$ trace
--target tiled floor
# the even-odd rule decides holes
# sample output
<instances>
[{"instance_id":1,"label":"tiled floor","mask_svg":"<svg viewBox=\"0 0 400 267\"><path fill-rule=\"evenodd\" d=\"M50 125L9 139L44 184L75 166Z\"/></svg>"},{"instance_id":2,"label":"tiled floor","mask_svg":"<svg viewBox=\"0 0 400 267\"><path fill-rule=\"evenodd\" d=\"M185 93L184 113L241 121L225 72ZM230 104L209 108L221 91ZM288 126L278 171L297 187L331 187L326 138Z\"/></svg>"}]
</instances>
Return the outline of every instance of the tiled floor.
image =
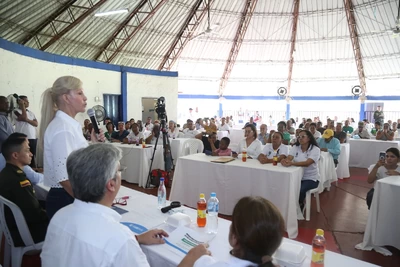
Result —
<instances>
[{"instance_id":1,"label":"tiled floor","mask_svg":"<svg viewBox=\"0 0 400 267\"><path fill-rule=\"evenodd\" d=\"M363 169L351 168L351 178L339 181L338 186L333 184L329 192L326 191L320 195L321 209L320 213L316 213L315 202L313 199L311 214L311 219L309 222L303 221L299 221L299 234L296 240L310 244L315 232L315 228L321 228L325 230L325 236L327 240L327 249L355 258L382 266L400 266L400 251L394 248L388 247L393 252L393 256L387 257L373 251L360 251L355 249L354 246L362 241L368 215L368 210L365 201L365 197L371 185L366 182L367 170ZM23 267L36 267L40 266L40 260L38 256L24 256ZM140 188L136 185L123 182L123 185L144 192L155 195L157 194L157 189L146 189ZM229 220L231 216L221 216Z\"/></svg>"}]
</instances>

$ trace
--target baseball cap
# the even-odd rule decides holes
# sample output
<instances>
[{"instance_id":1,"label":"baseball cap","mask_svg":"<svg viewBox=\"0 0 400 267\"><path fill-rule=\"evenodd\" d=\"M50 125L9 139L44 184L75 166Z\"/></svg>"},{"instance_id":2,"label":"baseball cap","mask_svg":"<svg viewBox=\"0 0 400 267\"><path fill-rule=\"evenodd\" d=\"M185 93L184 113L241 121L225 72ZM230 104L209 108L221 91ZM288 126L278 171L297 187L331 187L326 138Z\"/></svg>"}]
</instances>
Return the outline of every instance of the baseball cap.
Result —
<instances>
[{"instance_id":1,"label":"baseball cap","mask_svg":"<svg viewBox=\"0 0 400 267\"><path fill-rule=\"evenodd\" d=\"M322 138L327 139L334 136L334 134L333 130L329 129L328 129L326 130L325 130L322 136Z\"/></svg>"}]
</instances>

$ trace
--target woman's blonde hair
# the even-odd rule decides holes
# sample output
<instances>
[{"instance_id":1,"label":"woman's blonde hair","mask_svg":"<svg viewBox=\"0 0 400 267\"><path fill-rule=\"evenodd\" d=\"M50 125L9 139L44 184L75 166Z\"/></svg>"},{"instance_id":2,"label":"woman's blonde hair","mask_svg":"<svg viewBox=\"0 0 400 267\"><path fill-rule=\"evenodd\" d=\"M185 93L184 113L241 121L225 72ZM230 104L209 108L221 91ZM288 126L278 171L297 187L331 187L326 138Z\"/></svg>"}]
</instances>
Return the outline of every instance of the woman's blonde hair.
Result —
<instances>
[{"instance_id":1,"label":"woman's blonde hair","mask_svg":"<svg viewBox=\"0 0 400 267\"><path fill-rule=\"evenodd\" d=\"M51 88L46 89L42 95L41 106L42 104L41 113L41 121L39 134L41 147L43 148L44 139L44 135L47 127L54 117L56 112L59 108L60 99L62 95L67 94L72 90L76 90L82 87L82 83L80 79L72 76L64 76L58 78L53 84Z\"/></svg>"}]
</instances>

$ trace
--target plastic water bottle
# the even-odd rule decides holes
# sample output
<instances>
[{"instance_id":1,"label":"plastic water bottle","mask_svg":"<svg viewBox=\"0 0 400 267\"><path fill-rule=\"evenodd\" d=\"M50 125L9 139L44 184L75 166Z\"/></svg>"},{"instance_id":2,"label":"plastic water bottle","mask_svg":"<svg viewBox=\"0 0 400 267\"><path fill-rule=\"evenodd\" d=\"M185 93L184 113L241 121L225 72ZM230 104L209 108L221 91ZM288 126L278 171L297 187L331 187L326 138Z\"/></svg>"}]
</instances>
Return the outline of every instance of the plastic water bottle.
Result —
<instances>
[{"instance_id":1,"label":"plastic water bottle","mask_svg":"<svg viewBox=\"0 0 400 267\"><path fill-rule=\"evenodd\" d=\"M324 232L321 228L316 230L316 235L313 240L312 245L312 250L311 267L322 267L324 266L324 262L326 245L326 241L324 237Z\"/></svg>"},{"instance_id":2,"label":"plastic water bottle","mask_svg":"<svg viewBox=\"0 0 400 267\"><path fill-rule=\"evenodd\" d=\"M219 201L216 196L216 192L212 192L210 196L210 198L207 203L208 216L207 223L208 229L208 233L216 234L218 230L218 219L219 205Z\"/></svg>"},{"instance_id":3,"label":"plastic water bottle","mask_svg":"<svg viewBox=\"0 0 400 267\"><path fill-rule=\"evenodd\" d=\"M164 184L164 179L162 176L160 179L160 182L158 190L158 208L160 208L160 209L166 206L166 188Z\"/></svg>"}]
</instances>

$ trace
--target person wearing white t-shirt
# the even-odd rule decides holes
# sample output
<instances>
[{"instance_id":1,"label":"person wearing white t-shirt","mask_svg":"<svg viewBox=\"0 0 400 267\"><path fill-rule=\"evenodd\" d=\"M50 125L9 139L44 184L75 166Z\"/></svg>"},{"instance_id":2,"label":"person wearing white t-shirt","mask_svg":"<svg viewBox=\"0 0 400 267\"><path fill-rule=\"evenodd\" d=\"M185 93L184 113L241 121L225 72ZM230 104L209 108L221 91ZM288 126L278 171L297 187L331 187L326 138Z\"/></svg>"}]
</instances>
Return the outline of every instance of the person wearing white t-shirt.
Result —
<instances>
[{"instance_id":1,"label":"person wearing white t-shirt","mask_svg":"<svg viewBox=\"0 0 400 267\"><path fill-rule=\"evenodd\" d=\"M315 139L321 138L321 134L318 130L317 132L317 127L316 122L315 124L314 122L310 124L310 128L309 129L310 131L313 135Z\"/></svg>"},{"instance_id":2,"label":"person wearing white t-shirt","mask_svg":"<svg viewBox=\"0 0 400 267\"><path fill-rule=\"evenodd\" d=\"M148 117L146 122L144 126L144 130L150 131L151 132L154 126L152 122L152 118L150 117Z\"/></svg>"},{"instance_id":3,"label":"person wearing white t-shirt","mask_svg":"<svg viewBox=\"0 0 400 267\"><path fill-rule=\"evenodd\" d=\"M139 125L137 123L133 123L131 127L131 131L126 138L129 142L133 142L137 144L141 144L143 140L144 136L144 134L143 133L139 131Z\"/></svg>"},{"instance_id":4,"label":"person wearing white t-shirt","mask_svg":"<svg viewBox=\"0 0 400 267\"><path fill-rule=\"evenodd\" d=\"M119 161L122 157L122 151L117 147L110 144L94 144L88 147L79 149L70 154L66 163L66 167L72 190L75 197L75 201L57 212L50 222L41 253L42 267L64 267L75 266L96 267L100 266L117 267L127 266L144 267L150 267L149 263L140 245L165 244L164 237L169 237L165 231L157 229L150 230L137 236L126 226L120 223L121 215L111 208L121 186L121 169ZM182 261L182 266L192 266L199 257L210 254L204 245L199 245L190 251Z\"/></svg>"},{"instance_id":5,"label":"person wearing white t-shirt","mask_svg":"<svg viewBox=\"0 0 400 267\"><path fill-rule=\"evenodd\" d=\"M229 134L230 132L230 127L226 122L226 121L225 117L222 117L221 120L221 124L219 126L219 131L228 131Z\"/></svg>"},{"instance_id":6,"label":"person wearing white t-shirt","mask_svg":"<svg viewBox=\"0 0 400 267\"><path fill-rule=\"evenodd\" d=\"M168 137L171 138L178 138L180 133L179 130L180 129L176 127L176 125L175 121L171 120L170 119L168 126Z\"/></svg>"},{"instance_id":7,"label":"person wearing white t-shirt","mask_svg":"<svg viewBox=\"0 0 400 267\"><path fill-rule=\"evenodd\" d=\"M368 179L367 178L368 183L373 183L378 180L390 176L400 176L400 165L399 167L400 154L399 149L395 148L396 147L392 147L386 150L386 154L384 159L379 159L372 169L369 170ZM369 210L371 205L373 197L374 191L373 187L367 194L366 201Z\"/></svg>"},{"instance_id":8,"label":"person wearing white t-shirt","mask_svg":"<svg viewBox=\"0 0 400 267\"><path fill-rule=\"evenodd\" d=\"M195 131L195 126L192 120L188 119L187 122L187 128L186 128L183 130L184 138L195 138L196 135L200 133L200 131L196 130Z\"/></svg>"},{"instance_id":9,"label":"person wearing white t-shirt","mask_svg":"<svg viewBox=\"0 0 400 267\"><path fill-rule=\"evenodd\" d=\"M318 187L320 178L318 166L318 162L320 158L320 150L316 141L311 132L307 130L303 130L299 133L299 137L297 142L290 151L289 156L285 159L281 161L281 165L289 167L290 166L295 166L304 167L304 173L301 182L301 186L299 198L299 204L302 211L304 207L304 201L307 191Z\"/></svg>"},{"instance_id":10,"label":"person wearing white t-shirt","mask_svg":"<svg viewBox=\"0 0 400 267\"><path fill-rule=\"evenodd\" d=\"M257 157L261 164L272 163L274 155L278 155L278 162L280 162L287 157L289 153L289 149L287 145L282 144L283 137L282 133L278 132L274 132L271 139L273 143L267 143L264 148L260 155Z\"/></svg>"},{"instance_id":11,"label":"person wearing white t-shirt","mask_svg":"<svg viewBox=\"0 0 400 267\"><path fill-rule=\"evenodd\" d=\"M269 201L261 197L256 197L248 196L240 199L234 208L232 216L232 223L229 232L228 242L232 249L227 257L226 261L218 261L211 256L207 255L202 256L195 262L194 267L256 267L260 266L265 267L272 267L276 266L272 262L272 256L281 244L285 231L285 225L284 220L278 209Z\"/></svg>"},{"instance_id":12,"label":"person wearing white t-shirt","mask_svg":"<svg viewBox=\"0 0 400 267\"><path fill-rule=\"evenodd\" d=\"M66 160L71 152L80 148L88 146L87 142L83 135L80 123L74 119L78 113L85 112L87 99L83 90L82 83L78 78L71 76L64 76L59 78L54 82L53 86L47 89L42 95L42 107L40 136L41 144L43 148L44 180L45 185L51 187L47 196L46 205L47 215L51 218L61 208L72 203L74 199L66 168ZM97 137L93 130L91 136L91 142L97 142L98 140L105 141L104 132L100 129L100 133Z\"/></svg>"},{"instance_id":13,"label":"person wearing white t-shirt","mask_svg":"<svg viewBox=\"0 0 400 267\"><path fill-rule=\"evenodd\" d=\"M20 95L18 100L19 108L13 111L13 115L15 122L15 132L24 133L27 137L29 142L30 150L33 156L30 166L32 167L36 167L36 154L37 140L36 129L38 126L38 122L34 114L31 110L28 110L29 104L28 96Z\"/></svg>"},{"instance_id":14,"label":"person wearing white t-shirt","mask_svg":"<svg viewBox=\"0 0 400 267\"><path fill-rule=\"evenodd\" d=\"M253 124L249 124L245 126L245 139L243 139L239 142L238 147L238 151L234 152L233 152L232 156L236 158L239 152L240 155L245 149L247 153L247 157L250 158L257 159L262 150L262 146L261 142L257 139L257 131L254 125Z\"/></svg>"}]
</instances>

